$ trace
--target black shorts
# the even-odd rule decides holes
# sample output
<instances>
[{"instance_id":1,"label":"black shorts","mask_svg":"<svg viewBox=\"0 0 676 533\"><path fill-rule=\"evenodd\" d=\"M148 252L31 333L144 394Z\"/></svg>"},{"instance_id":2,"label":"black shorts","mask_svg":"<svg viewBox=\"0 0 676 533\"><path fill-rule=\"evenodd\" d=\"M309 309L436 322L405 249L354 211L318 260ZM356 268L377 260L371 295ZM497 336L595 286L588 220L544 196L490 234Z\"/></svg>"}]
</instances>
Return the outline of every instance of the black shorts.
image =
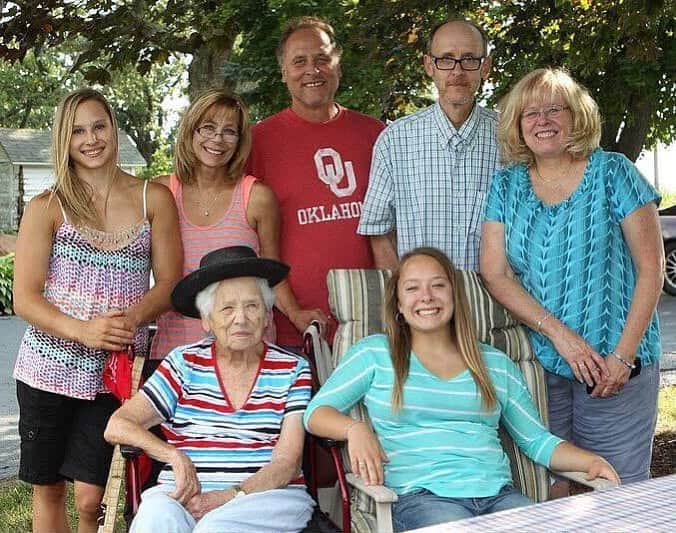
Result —
<instances>
[{"instance_id":1,"label":"black shorts","mask_svg":"<svg viewBox=\"0 0 676 533\"><path fill-rule=\"evenodd\" d=\"M103 438L104 429L110 417L120 404L111 394L100 394L93 400L82 400L36 389L17 380L17 396L20 414L19 429L21 444L19 479L35 485L53 484L65 479L79 481L104 487L108 476L113 449Z\"/></svg>"}]
</instances>

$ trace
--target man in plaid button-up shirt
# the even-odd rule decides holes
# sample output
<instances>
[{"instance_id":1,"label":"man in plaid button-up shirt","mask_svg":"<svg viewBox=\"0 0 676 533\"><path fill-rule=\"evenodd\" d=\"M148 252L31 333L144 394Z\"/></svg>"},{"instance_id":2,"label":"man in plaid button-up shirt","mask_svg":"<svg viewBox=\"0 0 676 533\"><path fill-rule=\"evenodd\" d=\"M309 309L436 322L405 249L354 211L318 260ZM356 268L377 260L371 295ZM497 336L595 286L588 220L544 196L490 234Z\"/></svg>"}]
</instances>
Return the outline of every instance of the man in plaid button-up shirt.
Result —
<instances>
[{"instance_id":1,"label":"man in plaid button-up shirt","mask_svg":"<svg viewBox=\"0 0 676 533\"><path fill-rule=\"evenodd\" d=\"M370 236L376 265L381 268L392 268L398 263L398 256L418 246L434 246L445 252L458 268L478 270L480 230L485 195L491 178L498 165L499 157L496 135L497 117L495 113L476 104L475 97L483 80L487 79L491 64L486 37L481 30L470 22L454 19L435 27L431 32L424 61L425 72L432 78L439 94L439 101L430 107L396 121L384 130L375 145L367 193L357 233Z\"/></svg>"}]
</instances>

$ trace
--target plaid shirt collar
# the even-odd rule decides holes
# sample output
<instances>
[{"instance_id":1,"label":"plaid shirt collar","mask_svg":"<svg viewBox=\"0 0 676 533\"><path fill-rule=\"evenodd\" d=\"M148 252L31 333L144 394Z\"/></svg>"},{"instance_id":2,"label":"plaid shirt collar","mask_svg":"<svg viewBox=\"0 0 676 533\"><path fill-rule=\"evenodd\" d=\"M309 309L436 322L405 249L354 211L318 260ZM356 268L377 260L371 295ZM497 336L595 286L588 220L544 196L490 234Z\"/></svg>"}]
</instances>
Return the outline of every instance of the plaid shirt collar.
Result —
<instances>
[{"instance_id":1,"label":"plaid shirt collar","mask_svg":"<svg viewBox=\"0 0 676 533\"><path fill-rule=\"evenodd\" d=\"M439 132L440 142L445 146L450 145L456 151L462 151L468 148L471 144L478 130L479 122L479 107L475 101L471 112L466 121L457 130L453 125L443 110L438 101L433 107L433 115Z\"/></svg>"}]
</instances>

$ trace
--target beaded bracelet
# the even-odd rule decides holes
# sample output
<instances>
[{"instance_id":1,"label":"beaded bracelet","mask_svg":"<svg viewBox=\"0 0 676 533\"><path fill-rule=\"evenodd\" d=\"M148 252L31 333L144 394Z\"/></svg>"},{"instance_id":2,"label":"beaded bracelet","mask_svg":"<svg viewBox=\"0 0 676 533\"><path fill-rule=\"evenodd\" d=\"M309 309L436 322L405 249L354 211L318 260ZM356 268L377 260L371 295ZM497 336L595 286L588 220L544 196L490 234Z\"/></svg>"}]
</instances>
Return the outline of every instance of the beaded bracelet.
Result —
<instances>
[{"instance_id":1,"label":"beaded bracelet","mask_svg":"<svg viewBox=\"0 0 676 533\"><path fill-rule=\"evenodd\" d=\"M537 333L542 333L541 329L544 322L550 318L551 314L548 310L544 315L544 316L537 320L536 325L536 329Z\"/></svg>"},{"instance_id":2,"label":"beaded bracelet","mask_svg":"<svg viewBox=\"0 0 676 533\"><path fill-rule=\"evenodd\" d=\"M626 367L632 370L636 368L636 364L628 362L622 355L617 353L617 352L613 350L609 352L609 353L624 364Z\"/></svg>"}]
</instances>

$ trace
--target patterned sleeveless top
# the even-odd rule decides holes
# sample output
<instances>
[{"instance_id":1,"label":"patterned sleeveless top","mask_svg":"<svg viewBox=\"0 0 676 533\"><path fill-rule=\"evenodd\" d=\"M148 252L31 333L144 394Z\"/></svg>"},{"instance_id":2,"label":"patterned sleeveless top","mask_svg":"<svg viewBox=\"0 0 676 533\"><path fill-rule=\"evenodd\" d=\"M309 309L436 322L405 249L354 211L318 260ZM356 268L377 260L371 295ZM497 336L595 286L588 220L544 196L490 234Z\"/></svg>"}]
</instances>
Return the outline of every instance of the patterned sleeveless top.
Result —
<instances>
[{"instance_id":1,"label":"patterned sleeveless top","mask_svg":"<svg viewBox=\"0 0 676 533\"><path fill-rule=\"evenodd\" d=\"M110 310L123 310L140 301L149 288L149 275L151 268L151 227L147 218L146 197L147 181L143 189L143 219L138 224L114 233L103 232L86 226L76 227L70 223L62 206L63 222L55 233L44 290L45 298L65 314L81 320L88 320ZM74 398L92 400L99 392L108 392L101 381L102 369L110 352L89 348L77 342L56 337L29 325L23 337L14 371L14 378L34 388ZM138 328L133 353L146 356L148 347L148 328Z\"/></svg>"},{"instance_id":2,"label":"patterned sleeveless top","mask_svg":"<svg viewBox=\"0 0 676 533\"><path fill-rule=\"evenodd\" d=\"M198 226L191 223L187 218L184 210L182 196L182 185L174 173L170 177L170 189L175 199L178 211L180 230L184 252L183 277L199 268L201 257L214 250L224 247L242 245L251 247L258 255L260 248L257 232L249 225L246 214L252 187L257 180L248 174L238 181L233 192L230 207L219 221L209 226ZM151 344L150 359L161 359L176 347L196 342L206 336L200 320L186 317L172 310L160 316L157 321L157 331ZM267 341L271 334L274 339L274 333L268 330L265 337Z\"/></svg>"}]
</instances>

